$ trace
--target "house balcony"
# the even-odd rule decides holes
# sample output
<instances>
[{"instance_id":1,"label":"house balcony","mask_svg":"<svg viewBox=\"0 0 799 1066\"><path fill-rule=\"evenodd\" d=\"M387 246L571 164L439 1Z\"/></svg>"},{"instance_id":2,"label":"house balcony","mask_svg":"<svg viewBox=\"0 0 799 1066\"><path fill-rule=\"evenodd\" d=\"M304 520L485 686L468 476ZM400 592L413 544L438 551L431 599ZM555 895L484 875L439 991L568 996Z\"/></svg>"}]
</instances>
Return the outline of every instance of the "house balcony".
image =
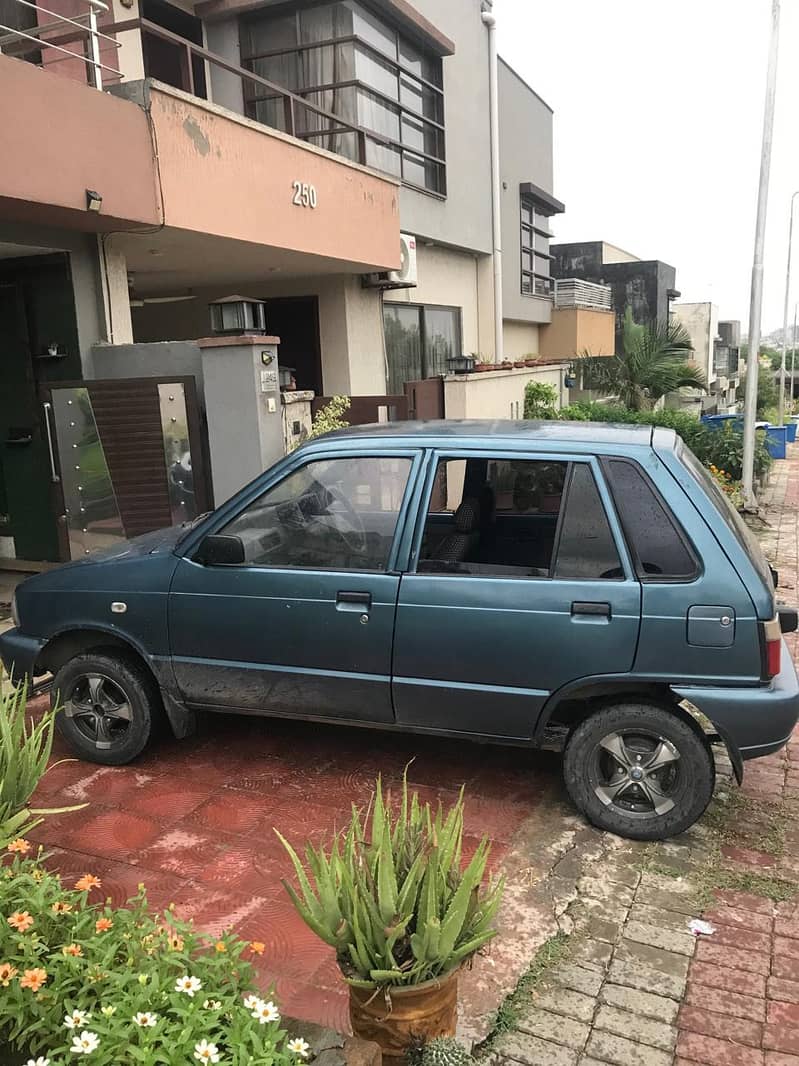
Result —
<instances>
[{"instance_id":1,"label":"house balcony","mask_svg":"<svg viewBox=\"0 0 799 1066\"><path fill-rule=\"evenodd\" d=\"M564 279L554 281L554 296L551 322L539 329L539 352L542 357L550 359L570 359L585 353L596 355L612 355L615 347L615 318L610 287L576 279Z\"/></svg>"},{"instance_id":2,"label":"house balcony","mask_svg":"<svg viewBox=\"0 0 799 1066\"><path fill-rule=\"evenodd\" d=\"M611 287L575 278L554 280L554 308L559 309L585 309L599 311L613 311Z\"/></svg>"}]
</instances>

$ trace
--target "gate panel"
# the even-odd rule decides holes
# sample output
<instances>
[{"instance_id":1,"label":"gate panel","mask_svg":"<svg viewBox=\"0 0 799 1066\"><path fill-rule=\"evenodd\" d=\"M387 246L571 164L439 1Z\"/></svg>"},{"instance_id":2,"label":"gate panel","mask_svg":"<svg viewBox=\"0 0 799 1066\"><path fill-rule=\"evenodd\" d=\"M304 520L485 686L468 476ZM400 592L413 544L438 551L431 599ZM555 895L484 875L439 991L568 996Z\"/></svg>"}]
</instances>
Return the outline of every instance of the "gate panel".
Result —
<instances>
[{"instance_id":1,"label":"gate panel","mask_svg":"<svg viewBox=\"0 0 799 1066\"><path fill-rule=\"evenodd\" d=\"M404 388L408 403L408 418L416 420L435 420L444 418L444 382L443 377L438 376L420 380L406 382Z\"/></svg>"}]
</instances>

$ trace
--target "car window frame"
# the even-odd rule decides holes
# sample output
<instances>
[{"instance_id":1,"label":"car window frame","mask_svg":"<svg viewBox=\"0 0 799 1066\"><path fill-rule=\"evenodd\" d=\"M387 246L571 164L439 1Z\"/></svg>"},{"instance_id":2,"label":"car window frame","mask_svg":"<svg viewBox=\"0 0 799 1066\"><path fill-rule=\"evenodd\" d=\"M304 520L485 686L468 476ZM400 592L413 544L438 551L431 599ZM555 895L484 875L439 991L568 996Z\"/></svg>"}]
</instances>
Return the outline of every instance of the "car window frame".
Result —
<instances>
[{"instance_id":1,"label":"car window frame","mask_svg":"<svg viewBox=\"0 0 799 1066\"><path fill-rule=\"evenodd\" d=\"M607 454L602 456L601 464L607 485L637 578L642 584L681 585L693 584L701 579L703 572L702 559L682 524L650 475L641 462L631 456L618 454ZM614 462L622 462L633 467L648 486L659 503L676 534L694 565L693 575L656 575L645 572L632 534L623 516L623 510L618 505L612 471L609 465Z\"/></svg>"},{"instance_id":2,"label":"car window frame","mask_svg":"<svg viewBox=\"0 0 799 1066\"><path fill-rule=\"evenodd\" d=\"M236 572L331 573L397 576L401 571L398 566L398 560L401 555L403 538L411 505L414 498L424 458L424 449L371 447L367 449L325 449L301 450L274 466L213 512L192 538L181 544L181 557L209 569L223 569ZM205 537L219 533L257 500L304 467L316 462L324 462L338 459L348 461L367 458L378 459L410 459L410 467L385 569L363 568L274 566L248 563L218 566L200 563L194 556Z\"/></svg>"},{"instance_id":3,"label":"car window frame","mask_svg":"<svg viewBox=\"0 0 799 1066\"><path fill-rule=\"evenodd\" d=\"M404 575L423 578L454 577L476 577L484 580L586 582L638 582L638 577L603 469L596 455L585 453L574 453L491 447L458 449L454 448L430 448L426 459L424 470L419 478L418 504L415 522L409 532ZM573 467L578 464L586 464L592 473L609 526L623 572L623 578L556 578L552 571L560 543L568 493L564 491L564 499L558 516L548 576L522 575L512 577L505 575L465 575L418 571L422 542L439 463L448 460L468 460L469 458L493 460L520 461L563 462L567 467L564 483L565 490L570 487Z\"/></svg>"},{"instance_id":4,"label":"car window frame","mask_svg":"<svg viewBox=\"0 0 799 1066\"><path fill-rule=\"evenodd\" d=\"M552 557L552 579L560 581L621 582L628 580L628 572L611 519L611 511L608 500L603 497L598 476L598 471L591 462L578 462L572 461L569 466L564 489L564 499L559 517ZM597 577L569 577L559 576L555 574L561 547L566 514L569 506L575 471L579 467L587 468L591 476L602 506L622 573L617 577L613 578Z\"/></svg>"}]
</instances>

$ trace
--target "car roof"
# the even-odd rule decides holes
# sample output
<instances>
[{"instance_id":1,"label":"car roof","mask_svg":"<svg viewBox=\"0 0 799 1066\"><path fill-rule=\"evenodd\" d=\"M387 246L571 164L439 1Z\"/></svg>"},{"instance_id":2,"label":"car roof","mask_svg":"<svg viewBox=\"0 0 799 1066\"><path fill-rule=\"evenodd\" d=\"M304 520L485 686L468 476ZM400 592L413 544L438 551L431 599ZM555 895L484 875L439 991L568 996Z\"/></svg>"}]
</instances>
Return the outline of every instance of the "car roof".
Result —
<instances>
[{"instance_id":1,"label":"car roof","mask_svg":"<svg viewBox=\"0 0 799 1066\"><path fill-rule=\"evenodd\" d=\"M535 442L572 442L584 447L589 444L650 446L653 441L653 427L649 425L572 421L483 420L459 420L400 421L353 426L326 434L320 440L345 439L394 441L398 438L413 438L415 443L433 446L438 441L452 442L453 438L472 441L487 438ZM668 447L670 434L658 433L658 442Z\"/></svg>"}]
</instances>

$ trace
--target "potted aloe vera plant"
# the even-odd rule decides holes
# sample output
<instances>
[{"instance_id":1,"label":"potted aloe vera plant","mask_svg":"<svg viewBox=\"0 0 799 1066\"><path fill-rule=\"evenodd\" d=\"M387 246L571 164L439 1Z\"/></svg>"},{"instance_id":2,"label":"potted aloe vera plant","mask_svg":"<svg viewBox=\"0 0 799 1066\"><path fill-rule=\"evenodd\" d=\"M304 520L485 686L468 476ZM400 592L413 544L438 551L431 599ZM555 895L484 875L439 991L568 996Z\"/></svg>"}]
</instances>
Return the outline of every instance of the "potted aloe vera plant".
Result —
<instances>
[{"instance_id":1,"label":"potted aloe vera plant","mask_svg":"<svg viewBox=\"0 0 799 1066\"><path fill-rule=\"evenodd\" d=\"M495 935L494 921L502 895L503 879L483 885L490 845L484 836L469 863L463 863L463 792L451 810L432 812L429 803L421 804L415 791L410 799L406 779L396 813L392 813L391 793L385 797L378 778L371 814L354 809L347 829L334 837L329 847L306 846L307 870L288 841L280 837L294 864L300 890L284 883L302 919L322 940L336 949L338 965L349 985L351 1022L354 1034L378 1042L385 1057L399 1060L414 1042L455 1033L458 979L462 966Z\"/></svg>"}]
</instances>

